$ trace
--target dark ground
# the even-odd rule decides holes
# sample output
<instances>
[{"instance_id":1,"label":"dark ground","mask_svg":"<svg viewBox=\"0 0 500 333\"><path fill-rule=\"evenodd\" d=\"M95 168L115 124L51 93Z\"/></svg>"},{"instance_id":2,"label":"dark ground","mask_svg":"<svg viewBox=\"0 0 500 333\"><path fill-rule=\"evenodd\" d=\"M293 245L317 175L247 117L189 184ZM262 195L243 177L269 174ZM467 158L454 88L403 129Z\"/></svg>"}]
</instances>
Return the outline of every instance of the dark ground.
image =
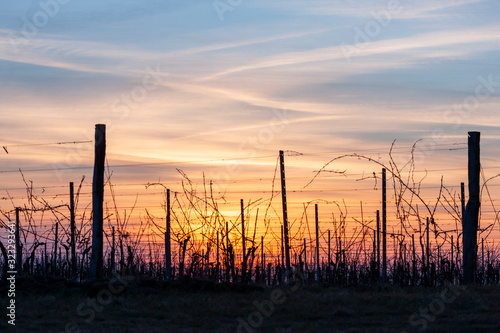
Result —
<instances>
[{"instance_id":1,"label":"dark ground","mask_svg":"<svg viewBox=\"0 0 500 333\"><path fill-rule=\"evenodd\" d=\"M126 281L126 288L118 281L82 285L63 281L44 282L18 279L16 283L16 328L7 323L7 286L4 282L0 287L3 313L0 323L0 332L233 332L420 332L500 332L500 286L477 287L443 286L434 288L378 286L347 288L300 287L284 288L238 287L212 284L207 282L178 282L170 283Z\"/></svg>"}]
</instances>

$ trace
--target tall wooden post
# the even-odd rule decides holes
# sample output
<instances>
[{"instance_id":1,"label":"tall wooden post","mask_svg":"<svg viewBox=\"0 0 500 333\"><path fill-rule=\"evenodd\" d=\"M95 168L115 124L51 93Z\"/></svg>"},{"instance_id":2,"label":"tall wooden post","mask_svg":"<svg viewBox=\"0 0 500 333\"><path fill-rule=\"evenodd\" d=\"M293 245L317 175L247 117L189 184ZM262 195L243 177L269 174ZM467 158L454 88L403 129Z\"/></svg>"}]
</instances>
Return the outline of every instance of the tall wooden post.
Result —
<instances>
[{"instance_id":1,"label":"tall wooden post","mask_svg":"<svg viewBox=\"0 0 500 333\"><path fill-rule=\"evenodd\" d=\"M344 260L345 259L343 255L342 242L340 235L338 238L339 246L339 250L340 266L339 266L337 262L337 267L342 267L342 266L344 267L344 271L340 272L342 273L342 282L340 283L344 283L344 277L346 273L346 270L347 266Z\"/></svg>"},{"instance_id":2,"label":"tall wooden post","mask_svg":"<svg viewBox=\"0 0 500 333\"><path fill-rule=\"evenodd\" d=\"M426 220L426 277L428 284L430 281L430 248L429 229L429 217L427 217Z\"/></svg>"},{"instance_id":3,"label":"tall wooden post","mask_svg":"<svg viewBox=\"0 0 500 333\"><path fill-rule=\"evenodd\" d=\"M170 193L170 189L166 189L166 221L165 244L165 275L167 280L171 279L171 241L170 237L171 231L171 212Z\"/></svg>"},{"instance_id":4,"label":"tall wooden post","mask_svg":"<svg viewBox=\"0 0 500 333\"><path fill-rule=\"evenodd\" d=\"M244 204L243 199L240 199L241 220L242 241L242 271L241 273L242 283L246 283L246 248L245 233L245 229L244 208Z\"/></svg>"},{"instance_id":5,"label":"tall wooden post","mask_svg":"<svg viewBox=\"0 0 500 333\"><path fill-rule=\"evenodd\" d=\"M403 246L403 265L406 265L406 256L407 252L406 247L406 243L404 243Z\"/></svg>"},{"instance_id":6,"label":"tall wooden post","mask_svg":"<svg viewBox=\"0 0 500 333\"><path fill-rule=\"evenodd\" d=\"M451 281L450 281L453 285L454 281L454 248L453 235L451 235L451 260L450 265L451 277Z\"/></svg>"},{"instance_id":7,"label":"tall wooden post","mask_svg":"<svg viewBox=\"0 0 500 333\"><path fill-rule=\"evenodd\" d=\"M284 156L284 152L281 150L279 151L280 165L281 184L282 196L283 223L284 233L284 244L285 250L286 270L286 274L287 284L291 283L290 282L290 272L291 274L290 265L289 243L288 232L288 224L287 203L286 188L285 173Z\"/></svg>"},{"instance_id":8,"label":"tall wooden post","mask_svg":"<svg viewBox=\"0 0 500 333\"><path fill-rule=\"evenodd\" d=\"M376 234L376 230L373 230L373 240L372 251L373 251L372 255L372 259L373 265L376 265Z\"/></svg>"},{"instance_id":9,"label":"tall wooden post","mask_svg":"<svg viewBox=\"0 0 500 333\"><path fill-rule=\"evenodd\" d=\"M16 262L17 274L18 276L22 276L23 272L22 257L22 248L20 236L20 221L19 214L20 208L16 207L15 211L16 219L15 231L16 257Z\"/></svg>"},{"instance_id":10,"label":"tall wooden post","mask_svg":"<svg viewBox=\"0 0 500 333\"><path fill-rule=\"evenodd\" d=\"M387 189L386 182L386 170L384 167L382 170L382 235L382 245L383 249L382 268L382 273L383 283L387 282L386 281L387 275L387 262L386 239L386 224L387 220L386 201L386 193Z\"/></svg>"},{"instance_id":11,"label":"tall wooden post","mask_svg":"<svg viewBox=\"0 0 500 333\"><path fill-rule=\"evenodd\" d=\"M97 124L95 130L95 155L93 176L92 193L93 224L92 235L92 250L90 270L90 279L95 279L103 277L103 208L104 186L105 151L106 149L106 137L105 133L106 125L102 124Z\"/></svg>"},{"instance_id":12,"label":"tall wooden post","mask_svg":"<svg viewBox=\"0 0 500 333\"><path fill-rule=\"evenodd\" d=\"M57 222L56 221L55 230L55 240L54 245L53 264L53 277L57 276L56 275L57 263L57 256L58 238L58 227L59 223Z\"/></svg>"},{"instance_id":13,"label":"tall wooden post","mask_svg":"<svg viewBox=\"0 0 500 333\"><path fill-rule=\"evenodd\" d=\"M326 267L330 267L331 257L331 244L330 229L328 229L328 266Z\"/></svg>"},{"instance_id":14,"label":"tall wooden post","mask_svg":"<svg viewBox=\"0 0 500 333\"><path fill-rule=\"evenodd\" d=\"M77 271L77 266L76 249L76 245L75 228L76 230L75 221L75 217L74 194L74 184L75 183L71 182L69 183L70 187L70 218L71 240L71 269L72 277L76 279Z\"/></svg>"},{"instance_id":15,"label":"tall wooden post","mask_svg":"<svg viewBox=\"0 0 500 333\"><path fill-rule=\"evenodd\" d=\"M380 210L377 210L376 215L376 229L377 255L376 259L377 265L377 274L381 273L380 272Z\"/></svg>"},{"instance_id":16,"label":"tall wooden post","mask_svg":"<svg viewBox=\"0 0 500 333\"><path fill-rule=\"evenodd\" d=\"M439 278L441 269L441 246L437 244L437 266L437 271L436 278L437 276L436 284L440 283L439 282Z\"/></svg>"},{"instance_id":17,"label":"tall wooden post","mask_svg":"<svg viewBox=\"0 0 500 333\"><path fill-rule=\"evenodd\" d=\"M307 272L308 271L307 266L307 251L306 238L303 239L304 256L304 272Z\"/></svg>"},{"instance_id":18,"label":"tall wooden post","mask_svg":"<svg viewBox=\"0 0 500 333\"><path fill-rule=\"evenodd\" d=\"M465 210L465 214L463 226L463 279L465 285L473 284L475 274L477 259L477 238L478 220L480 204L480 132L468 132L468 170L469 192L469 199Z\"/></svg>"},{"instance_id":19,"label":"tall wooden post","mask_svg":"<svg viewBox=\"0 0 500 333\"><path fill-rule=\"evenodd\" d=\"M115 237L115 228L113 225L112 230L112 242L111 259L111 273L113 277L115 274Z\"/></svg>"},{"instance_id":20,"label":"tall wooden post","mask_svg":"<svg viewBox=\"0 0 500 333\"><path fill-rule=\"evenodd\" d=\"M216 243L217 248L216 257L216 282L219 283L220 281L220 242L219 232L217 229L217 236L216 240L217 244Z\"/></svg>"},{"instance_id":21,"label":"tall wooden post","mask_svg":"<svg viewBox=\"0 0 500 333\"><path fill-rule=\"evenodd\" d=\"M262 275L262 284L266 283L265 282L265 264L264 247L264 238L265 237L261 236L261 257Z\"/></svg>"},{"instance_id":22,"label":"tall wooden post","mask_svg":"<svg viewBox=\"0 0 500 333\"><path fill-rule=\"evenodd\" d=\"M228 223L227 221L225 225L226 233L226 273L225 271L226 278L226 282L230 282L230 260L229 243L230 245L229 236L229 230Z\"/></svg>"},{"instance_id":23,"label":"tall wooden post","mask_svg":"<svg viewBox=\"0 0 500 333\"><path fill-rule=\"evenodd\" d=\"M416 267L416 258L415 243L414 234L412 234L412 279L414 287L416 284L416 276L417 272Z\"/></svg>"},{"instance_id":24,"label":"tall wooden post","mask_svg":"<svg viewBox=\"0 0 500 333\"><path fill-rule=\"evenodd\" d=\"M319 225L318 208L318 204L315 204L315 221L316 241L316 283L319 284L320 282L320 271L319 252Z\"/></svg>"}]
</instances>

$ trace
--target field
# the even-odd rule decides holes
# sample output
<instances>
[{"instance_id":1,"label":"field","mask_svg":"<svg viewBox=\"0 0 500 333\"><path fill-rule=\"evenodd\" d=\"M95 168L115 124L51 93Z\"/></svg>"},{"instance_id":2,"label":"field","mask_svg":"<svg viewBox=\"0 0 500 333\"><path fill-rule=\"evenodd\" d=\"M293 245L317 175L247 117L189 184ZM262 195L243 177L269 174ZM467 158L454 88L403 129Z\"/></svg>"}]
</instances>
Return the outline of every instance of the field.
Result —
<instances>
[{"instance_id":1,"label":"field","mask_svg":"<svg viewBox=\"0 0 500 333\"><path fill-rule=\"evenodd\" d=\"M133 277L119 279L88 284L78 284L61 280L48 282L29 280L17 280L16 285L16 327L8 326L5 314L0 324L0 331L25 332L234 332L500 332L500 288L491 286L465 287L461 286L419 287L402 287L377 285L351 288L289 286L289 288L279 287L239 286L206 282L182 281L167 282L147 281L137 282ZM2 284L2 308L5 308L6 284Z\"/></svg>"}]
</instances>

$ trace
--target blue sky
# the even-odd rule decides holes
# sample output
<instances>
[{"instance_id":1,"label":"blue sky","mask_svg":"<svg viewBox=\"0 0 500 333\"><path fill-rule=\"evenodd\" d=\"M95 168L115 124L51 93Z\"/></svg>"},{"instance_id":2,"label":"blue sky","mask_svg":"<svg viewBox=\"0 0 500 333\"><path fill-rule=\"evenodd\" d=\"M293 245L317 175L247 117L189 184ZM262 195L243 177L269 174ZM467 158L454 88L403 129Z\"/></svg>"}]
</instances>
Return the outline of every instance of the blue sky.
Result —
<instances>
[{"instance_id":1,"label":"blue sky","mask_svg":"<svg viewBox=\"0 0 500 333\"><path fill-rule=\"evenodd\" d=\"M92 139L94 123L107 123L109 132L108 158L116 164L143 162L185 161L274 155L280 149L309 153L359 151L387 147L395 140L406 146L420 139L428 145L443 145L466 142L466 131L481 130L486 142L494 146L499 137L500 55L500 2L491 0L395 1L293 1L289 0L175 1L92 1L51 0L4 2L0 5L0 83L1 141L11 150L3 156L2 170L30 169L58 164L68 166L91 165L91 147L32 147L15 145ZM303 164L309 172L322 165L327 158L322 156ZM267 163L249 160L250 165L274 165L274 159ZM193 170L205 170L210 165L193 165ZM438 161L426 159L430 166ZM270 125L277 119L279 126ZM138 171L130 170L131 177Z\"/></svg>"}]
</instances>

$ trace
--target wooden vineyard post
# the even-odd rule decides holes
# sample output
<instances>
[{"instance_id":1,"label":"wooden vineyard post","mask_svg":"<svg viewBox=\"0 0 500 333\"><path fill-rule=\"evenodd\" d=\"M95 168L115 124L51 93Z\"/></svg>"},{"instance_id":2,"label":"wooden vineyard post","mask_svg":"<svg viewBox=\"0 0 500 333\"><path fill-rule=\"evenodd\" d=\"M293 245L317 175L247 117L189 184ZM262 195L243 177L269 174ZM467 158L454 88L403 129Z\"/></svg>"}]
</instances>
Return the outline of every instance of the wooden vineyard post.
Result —
<instances>
[{"instance_id":1,"label":"wooden vineyard post","mask_svg":"<svg viewBox=\"0 0 500 333\"><path fill-rule=\"evenodd\" d=\"M403 254L403 264L406 265L407 261L407 244L405 244L407 243L403 244L403 249L404 247Z\"/></svg>"},{"instance_id":2,"label":"wooden vineyard post","mask_svg":"<svg viewBox=\"0 0 500 333\"><path fill-rule=\"evenodd\" d=\"M111 259L111 273L113 277L115 274L115 252L116 254L115 247L115 228L113 225L112 230L112 242Z\"/></svg>"},{"instance_id":3,"label":"wooden vineyard post","mask_svg":"<svg viewBox=\"0 0 500 333\"><path fill-rule=\"evenodd\" d=\"M284 153L281 149L279 152L280 164L281 185L282 199L283 221L284 237L284 243L286 266L286 280L288 286L290 283L290 258L289 249L288 226L287 202L286 189L285 172L284 157Z\"/></svg>"},{"instance_id":4,"label":"wooden vineyard post","mask_svg":"<svg viewBox=\"0 0 500 333\"><path fill-rule=\"evenodd\" d=\"M475 275L477 259L477 238L478 220L480 204L480 132L468 132L468 170L469 192L469 199L465 211L463 225L463 282L467 285L473 284Z\"/></svg>"},{"instance_id":5,"label":"wooden vineyard post","mask_svg":"<svg viewBox=\"0 0 500 333\"><path fill-rule=\"evenodd\" d=\"M265 263L264 246L264 236L261 236L261 257L262 275L262 284L264 284L266 279L265 278Z\"/></svg>"},{"instance_id":6,"label":"wooden vineyard post","mask_svg":"<svg viewBox=\"0 0 500 333\"><path fill-rule=\"evenodd\" d=\"M439 245L437 245L437 252L438 250L437 257L437 278L436 285L439 285L439 278L440 274L439 274L441 270L441 246Z\"/></svg>"},{"instance_id":7,"label":"wooden vineyard post","mask_svg":"<svg viewBox=\"0 0 500 333\"><path fill-rule=\"evenodd\" d=\"M216 282L219 283L220 281L220 246L219 242L220 242L219 232L217 229L216 248L217 246L216 259L216 274L215 272L216 278Z\"/></svg>"},{"instance_id":8,"label":"wooden vineyard post","mask_svg":"<svg viewBox=\"0 0 500 333\"><path fill-rule=\"evenodd\" d=\"M92 192L92 209L93 217L92 240L92 249L90 269L90 279L102 278L103 262L103 208L104 186L104 173L105 161L106 139L105 130L107 125L101 124L97 124L95 130L95 153L93 177Z\"/></svg>"},{"instance_id":9,"label":"wooden vineyard post","mask_svg":"<svg viewBox=\"0 0 500 333\"><path fill-rule=\"evenodd\" d=\"M342 280L341 281L342 284L344 280L345 266L345 264L343 260L342 251L342 241L340 235L338 238L338 252L339 260L337 260L337 267L340 268L344 268L344 271L340 270Z\"/></svg>"},{"instance_id":10,"label":"wooden vineyard post","mask_svg":"<svg viewBox=\"0 0 500 333\"><path fill-rule=\"evenodd\" d=\"M55 230L55 237L54 246L53 265L53 277L57 276L56 275L57 263L57 256L58 238L58 227L59 223L57 222L56 221Z\"/></svg>"},{"instance_id":11,"label":"wooden vineyard post","mask_svg":"<svg viewBox=\"0 0 500 333\"><path fill-rule=\"evenodd\" d=\"M240 199L241 220L242 243L242 263L241 282L244 283L246 282L246 250L245 231L245 227L244 208L244 204L243 199Z\"/></svg>"},{"instance_id":12,"label":"wooden vineyard post","mask_svg":"<svg viewBox=\"0 0 500 333\"><path fill-rule=\"evenodd\" d=\"M165 243L165 276L167 280L171 280L171 238L170 240L171 218L170 189L166 189L166 220Z\"/></svg>"},{"instance_id":13,"label":"wooden vineyard post","mask_svg":"<svg viewBox=\"0 0 500 333\"><path fill-rule=\"evenodd\" d=\"M415 287L417 278L416 276L417 272L416 265L416 258L415 243L414 234L412 234L412 278L413 284Z\"/></svg>"},{"instance_id":14,"label":"wooden vineyard post","mask_svg":"<svg viewBox=\"0 0 500 333\"><path fill-rule=\"evenodd\" d=\"M426 220L426 275L427 283L430 283L430 248L429 229L429 217L427 217Z\"/></svg>"},{"instance_id":15,"label":"wooden vineyard post","mask_svg":"<svg viewBox=\"0 0 500 333\"><path fill-rule=\"evenodd\" d=\"M377 210L376 215L376 240L377 252L376 262L377 268L376 266L378 278L380 278L380 210Z\"/></svg>"},{"instance_id":16,"label":"wooden vineyard post","mask_svg":"<svg viewBox=\"0 0 500 333\"><path fill-rule=\"evenodd\" d=\"M382 249L383 253L382 264L382 279L383 283L386 283L387 275L387 265L386 232L386 223L387 219L386 204L386 190L387 192L386 183L386 170L384 167L382 170Z\"/></svg>"},{"instance_id":17,"label":"wooden vineyard post","mask_svg":"<svg viewBox=\"0 0 500 333\"><path fill-rule=\"evenodd\" d=\"M451 235L451 259L450 264L451 280L451 284L455 283L454 282L454 248L453 235Z\"/></svg>"},{"instance_id":18,"label":"wooden vineyard post","mask_svg":"<svg viewBox=\"0 0 500 333\"><path fill-rule=\"evenodd\" d=\"M375 266L376 264L376 230L373 230L373 239L372 252L373 250L372 257L372 261Z\"/></svg>"},{"instance_id":19,"label":"wooden vineyard post","mask_svg":"<svg viewBox=\"0 0 500 333\"><path fill-rule=\"evenodd\" d=\"M76 278L77 274L77 265L76 250L75 223L75 217L74 194L74 184L75 183L71 182L69 183L70 187L70 218L71 240L71 274L73 278Z\"/></svg>"},{"instance_id":20,"label":"wooden vineyard post","mask_svg":"<svg viewBox=\"0 0 500 333\"><path fill-rule=\"evenodd\" d=\"M226 282L230 282L230 259L229 242L230 244L229 237L229 230L228 223L227 221L225 226L226 230L226 273L225 271L226 278Z\"/></svg>"},{"instance_id":21,"label":"wooden vineyard post","mask_svg":"<svg viewBox=\"0 0 500 333\"><path fill-rule=\"evenodd\" d=\"M319 286L320 282L320 271L319 252L319 223L318 210L318 206L319 205L315 204L315 221L316 241L316 282Z\"/></svg>"},{"instance_id":22,"label":"wooden vineyard post","mask_svg":"<svg viewBox=\"0 0 500 333\"><path fill-rule=\"evenodd\" d=\"M331 244L330 229L328 229L328 263L327 267L329 268L330 267L331 257Z\"/></svg>"},{"instance_id":23,"label":"wooden vineyard post","mask_svg":"<svg viewBox=\"0 0 500 333\"><path fill-rule=\"evenodd\" d=\"M304 256L304 272L307 274L308 269L307 264L307 251L306 238L303 239Z\"/></svg>"},{"instance_id":24,"label":"wooden vineyard post","mask_svg":"<svg viewBox=\"0 0 500 333\"><path fill-rule=\"evenodd\" d=\"M20 208L16 206L15 212L16 218L15 233L16 255L16 264L17 274L18 276L22 276L23 272L22 261L22 248L20 236L20 221L19 214Z\"/></svg>"}]
</instances>

